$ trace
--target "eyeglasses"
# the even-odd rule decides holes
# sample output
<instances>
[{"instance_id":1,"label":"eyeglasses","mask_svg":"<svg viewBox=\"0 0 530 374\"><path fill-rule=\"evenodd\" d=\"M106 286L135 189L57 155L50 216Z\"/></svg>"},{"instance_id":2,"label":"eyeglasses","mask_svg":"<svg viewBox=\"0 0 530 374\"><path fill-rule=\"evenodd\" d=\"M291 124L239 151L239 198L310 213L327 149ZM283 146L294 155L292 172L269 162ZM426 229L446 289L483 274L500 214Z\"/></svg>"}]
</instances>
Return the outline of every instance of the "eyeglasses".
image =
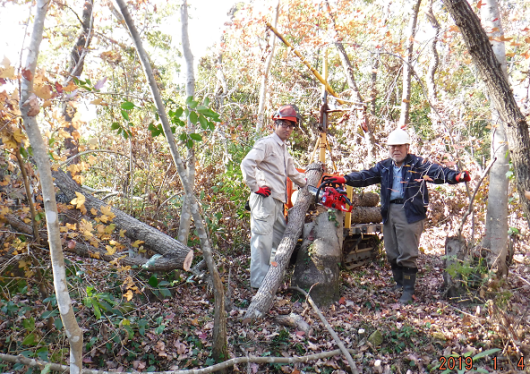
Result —
<instances>
[{"instance_id":1,"label":"eyeglasses","mask_svg":"<svg viewBox=\"0 0 530 374\"><path fill-rule=\"evenodd\" d=\"M293 122L286 120L277 120L276 122L278 126L280 126L284 128L294 129L295 128L295 124Z\"/></svg>"}]
</instances>

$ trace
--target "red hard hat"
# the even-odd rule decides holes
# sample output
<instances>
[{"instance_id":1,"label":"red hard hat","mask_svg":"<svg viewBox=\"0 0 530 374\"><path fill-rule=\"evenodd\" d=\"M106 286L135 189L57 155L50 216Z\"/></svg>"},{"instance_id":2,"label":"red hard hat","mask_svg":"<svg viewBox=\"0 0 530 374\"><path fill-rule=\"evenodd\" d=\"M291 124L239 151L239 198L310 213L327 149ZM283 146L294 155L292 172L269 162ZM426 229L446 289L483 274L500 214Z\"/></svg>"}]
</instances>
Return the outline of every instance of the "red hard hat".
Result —
<instances>
[{"instance_id":1,"label":"red hard hat","mask_svg":"<svg viewBox=\"0 0 530 374\"><path fill-rule=\"evenodd\" d=\"M290 104L286 105L284 105L279 108L272 116L272 120L283 119L288 120L296 123L297 124L301 121L301 117L298 112L298 108L294 105Z\"/></svg>"}]
</instances>

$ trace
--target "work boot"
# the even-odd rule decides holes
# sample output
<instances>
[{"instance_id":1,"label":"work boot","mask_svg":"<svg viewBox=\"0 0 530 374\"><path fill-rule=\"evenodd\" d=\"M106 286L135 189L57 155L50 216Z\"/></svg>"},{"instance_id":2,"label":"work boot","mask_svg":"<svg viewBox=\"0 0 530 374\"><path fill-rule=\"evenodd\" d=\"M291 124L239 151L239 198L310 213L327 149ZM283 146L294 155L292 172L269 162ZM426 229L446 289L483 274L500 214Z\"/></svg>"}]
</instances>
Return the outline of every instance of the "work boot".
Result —
<instances>
[{"instance_id":1,"label":"work boot","mask_svg":"<svg viewBox=\"0 0 530 374\"><path fill-rule=\"evenodd\" d=\"M392 288L393 291L401 290L403 287L403 267L400 266L396 264L391 264L393 277L396 283Z\"/></svg>"},{"instance_id":2,"label":"work boot","mask_svg":"<svg viewBox=\"0 0 530 374\"><path fill-rule=\"evenodd\" d=\"M412 301L412 296L414 293L416 277L417 269L415 268L409 268L403 267L403 292L401 297L398 301L402 304L407 304Z\"/></svg>"}]
</instances>

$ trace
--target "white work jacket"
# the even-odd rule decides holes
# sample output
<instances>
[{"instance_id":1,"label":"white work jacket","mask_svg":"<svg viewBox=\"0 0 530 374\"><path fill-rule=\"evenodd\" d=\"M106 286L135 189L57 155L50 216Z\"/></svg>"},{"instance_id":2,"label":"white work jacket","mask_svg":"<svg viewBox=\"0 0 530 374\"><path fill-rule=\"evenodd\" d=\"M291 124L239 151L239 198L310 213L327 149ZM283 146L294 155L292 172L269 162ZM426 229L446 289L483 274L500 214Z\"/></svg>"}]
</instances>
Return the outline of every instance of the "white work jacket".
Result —
<instances>
[{"instance_id":1,"label":"white work jacket","mask_svg":"<svg viewBox=\"0 0 530 374\"><path fill-rule=\"evenodd\" d=\"M304 187L306 183L305 174L301 173L297 171L292 158L288 152L286 144L279 138L277 134L273 134L259 140L243 160L241 164L241 168L244 180L252 192L258 191L260 187L267 186L272 190L271 196L275 199L285 203L287 202L287 194L286 185L288 177L300 187Z\"/></svg>"}]
</instances>

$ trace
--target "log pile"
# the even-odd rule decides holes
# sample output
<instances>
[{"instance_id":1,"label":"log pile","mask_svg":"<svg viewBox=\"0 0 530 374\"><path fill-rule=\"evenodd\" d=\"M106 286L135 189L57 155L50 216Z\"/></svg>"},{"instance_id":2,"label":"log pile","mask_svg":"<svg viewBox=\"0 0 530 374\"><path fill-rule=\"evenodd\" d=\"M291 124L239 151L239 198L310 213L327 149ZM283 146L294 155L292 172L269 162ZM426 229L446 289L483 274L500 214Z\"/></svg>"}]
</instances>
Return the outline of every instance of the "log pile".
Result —
<instances>
[{"instance_id":1,"label":"log pile","mask_svg":"<svg viewBox=\"0 0 530 374\"><path fill-rule=\"evenodd\" d=\"M379 204L379 195L375 193L371 192L367 192L359 195L354 195L352 202L355 206L351 213L351 222L356 224L361 223L381 222L382 220L380 209L377 205Z\"/></svg>"}]
</instances>

